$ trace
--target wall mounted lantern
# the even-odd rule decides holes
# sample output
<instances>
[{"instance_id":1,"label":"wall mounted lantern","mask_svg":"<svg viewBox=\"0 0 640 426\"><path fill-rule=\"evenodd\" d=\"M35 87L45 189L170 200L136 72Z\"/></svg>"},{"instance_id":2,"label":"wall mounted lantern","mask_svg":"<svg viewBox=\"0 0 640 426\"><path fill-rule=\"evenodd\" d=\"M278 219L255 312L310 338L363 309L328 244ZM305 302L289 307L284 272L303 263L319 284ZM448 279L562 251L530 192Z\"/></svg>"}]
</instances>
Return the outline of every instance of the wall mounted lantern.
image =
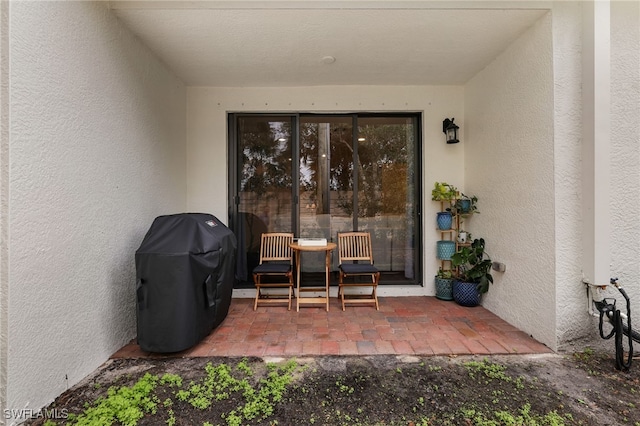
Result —
<instances>
[{"instance_id":1,"label":"wall mounted lantern","mask_svg":"<svg viewBox=\"0 0 640 426\"><path fill-rule=\"evenodd\" d=\"M443 132L446 136L446 144L453 144L459 142L457 132L459 128L454 122L454 118L450 119L446 118L443 122Z\"/></svg>"}]
</instances>

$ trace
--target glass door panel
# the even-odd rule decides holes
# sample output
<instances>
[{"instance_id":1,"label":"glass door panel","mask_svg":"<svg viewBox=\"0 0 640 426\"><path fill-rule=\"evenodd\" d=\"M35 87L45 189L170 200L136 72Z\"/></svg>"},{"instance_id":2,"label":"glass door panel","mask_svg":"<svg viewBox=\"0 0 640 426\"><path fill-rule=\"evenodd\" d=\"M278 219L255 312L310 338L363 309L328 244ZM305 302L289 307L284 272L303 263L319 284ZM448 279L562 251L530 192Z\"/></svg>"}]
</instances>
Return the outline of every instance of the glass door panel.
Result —
<instances>
[{"instance_id":1,"label":"glass door panel","mask_svg":"<svg viewBox=\"0 0 640 426\"><path fill-rule=\"evenodd\" d=\"M299 192L300 196L299 213L299 236L325 238L329 241L335 241L336 234L341 230L353 229L351 212L352 206L353 134L352 116L317 116L301 116L300 124ZM303 263L303 272L324 272L324 259L317 255L318 259L310 259Z\"/></svg>"},{"instance_id":2,"label":"glass door panel","mask_svg":"<svg viewBox=\"0 0 640 426\"><path fill-rule=\"evenodd\" d=\"M415 130L412 117L363 117L358 120L357 156L358 160L357 193L358 230L371 232L375 262L378 268L385 272L387 279L414 278L415 243L413 238L416 233L414 216L416 208L415 157Z\"/></svg>"},{"instance_id":3,"label":"glass door panel","mask_svg":"<svg viewBox=\"0 0 640 426\"><path fill-rule=\"evenodd\" d=\"M239 247L238 266L238 276L243 281L251 281L251 272L259 261L260 240L262 232L292 232L292 191L293 187L292 170L292 118L288 116L259 116L241 116L237 117L238 179L236 233Z\"/></svg>"}]
</instances>

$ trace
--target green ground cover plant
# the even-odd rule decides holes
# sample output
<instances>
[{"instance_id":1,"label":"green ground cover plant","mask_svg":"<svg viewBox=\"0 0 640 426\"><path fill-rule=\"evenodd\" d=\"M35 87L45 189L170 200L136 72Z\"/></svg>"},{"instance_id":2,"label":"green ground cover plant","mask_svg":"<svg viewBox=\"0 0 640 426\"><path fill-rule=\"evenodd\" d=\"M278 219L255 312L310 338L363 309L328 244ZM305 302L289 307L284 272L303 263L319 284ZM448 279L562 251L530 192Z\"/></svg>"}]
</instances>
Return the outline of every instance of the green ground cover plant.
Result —
<instances>
[{"instance_id":1,"label":"green ground cover plant","mask_svg":"<svg viewBox=\"0 0 640 426\"><path fill-rule=\"evenodd\" d=\"M210 426L269 425L427 426L446 425L485 426L640 425L640 415L637 404L640 387L638 372L621 373L615 370L610 357L587 350L573 355L532 358L521 356L489 357L445 357L401 358L393 356L358 357L327 357L266 361L256 358L210 358L139 360L112 360L94 376L61 396L50 408L66 409L70 414L67 419L35 420L31 424L62 425L195 425Z\"/></svg>"}]
</instances>

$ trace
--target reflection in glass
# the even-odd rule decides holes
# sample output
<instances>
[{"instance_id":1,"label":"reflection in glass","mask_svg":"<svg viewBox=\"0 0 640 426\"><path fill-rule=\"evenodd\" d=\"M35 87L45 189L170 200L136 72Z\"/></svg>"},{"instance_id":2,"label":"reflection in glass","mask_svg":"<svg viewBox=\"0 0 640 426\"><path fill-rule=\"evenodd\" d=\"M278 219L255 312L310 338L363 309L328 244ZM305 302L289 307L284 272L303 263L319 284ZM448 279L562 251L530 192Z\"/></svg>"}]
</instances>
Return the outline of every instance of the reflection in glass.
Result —
<instances>
[{"instance_id":1,"label":"reflection in glass","mask_svg":"<svg viewBox=\"0 0 640 426\"><path fill-rule=\"evenodd\" d=\"M371 232L376 267L383 273L381 284L416 282L419 278L418 251L416 244L420 239L416 218L418 207L418 132L415 115L396 116L368 115L334 115L303 114L286 116L266 115L236 116L237 160L237 212L235 230L240 249L238 273L240 280L251 283L251 271L258 261L260 234L267 231L294 232L296 237L320 237L335 242L337 233L354 230ZM324 280L324 257L309 255L302 264L305 280L319 272ZM338 268L334 255L333 269ZM292 136L292 129L297 129L297 134Z\"/></svg>"},{"instance_id":2,"label":"reflection in glass","mask_svg":"<svg viewBox=\"0 0 640 426\"><path fill-rule=\"evenodd\" d=\"M251 280L251 272L259 261L260 237L263 232L291 232L292 226L292 160L291 121L289 117L250 116L238 118L237 131L239 157L239 187L238 226L237 235L239 248L238 269L239 278L244 281Z\"/></svg>"},{"instance_id":3,"label":"reflection in glass","mask_svg":"<svg viewBox=\"0 0 640 426\"><path fill-rule=\"evenodd\" d=\"M306 116L301 118L300 127L300 159L299 168L300 190L300 237L315 237L324 238L333 242L338 231L342 229L351 229L352 225L351 212L343 210L344 200L352 197L351 173L353 159L352 138L352 117L318 116ZM303 262L303 271L323 271L323 258Z\"/></svg>"},{"instance_id":4,"label":"reflection in glass","mask_svg":"<svg viewBox=\"0 0 640 426\"><path fill-rule=\"evenodd\" d=\"M414 243L412 237L415 233L414 214L415 205L414 163L415 132L412 117L373 117L358 119L358 192L357 196L358 230L371 232L376 266L383 271L402 273L405 278L413 278Z\"/></svg>"}]
</instances>

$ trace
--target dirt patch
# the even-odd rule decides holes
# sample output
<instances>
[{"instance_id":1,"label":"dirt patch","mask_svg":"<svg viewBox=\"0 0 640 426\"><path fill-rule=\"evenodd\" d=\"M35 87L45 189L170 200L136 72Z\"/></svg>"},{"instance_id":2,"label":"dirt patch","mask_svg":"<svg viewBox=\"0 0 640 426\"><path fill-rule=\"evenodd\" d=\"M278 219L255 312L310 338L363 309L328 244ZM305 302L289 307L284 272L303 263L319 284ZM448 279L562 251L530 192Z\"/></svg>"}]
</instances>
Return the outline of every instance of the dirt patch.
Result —
<instances>
[{"instance_id":1,"label":"dirt patch","mask_svg":"<svg viewBox=\"0 0 640 426\"><path fill-rule=\"evenodd\" d=\"M294 361L279 359L203 358L111 360L79 385L61 395L48 409L60 413L80 414L99 399L107 397L108 390L132 386L147 373L158 378L150 397L156 406L136 422L141 425L173 424L180 425L231 425L469 425L536 424L629 425L640 426L640 361L636 360L629 373L615 370L612 356L588 351L564 355L469 357L398 357L394 356L302 358ZM186 391L196 384L199 393L207 386L207 376L238 384L238 388L217 389L209 401L195 399L196 392ZM181 384L160 381L167 372L181 378ZM246 400L253 397L266 388L270 389L264 398ZM252 409L259 410L255 417L241 417ZM45 424L44 419L37 419L29 424ZM230 367L222 372L220 366Z\"/></svg>"}]
</instances>

